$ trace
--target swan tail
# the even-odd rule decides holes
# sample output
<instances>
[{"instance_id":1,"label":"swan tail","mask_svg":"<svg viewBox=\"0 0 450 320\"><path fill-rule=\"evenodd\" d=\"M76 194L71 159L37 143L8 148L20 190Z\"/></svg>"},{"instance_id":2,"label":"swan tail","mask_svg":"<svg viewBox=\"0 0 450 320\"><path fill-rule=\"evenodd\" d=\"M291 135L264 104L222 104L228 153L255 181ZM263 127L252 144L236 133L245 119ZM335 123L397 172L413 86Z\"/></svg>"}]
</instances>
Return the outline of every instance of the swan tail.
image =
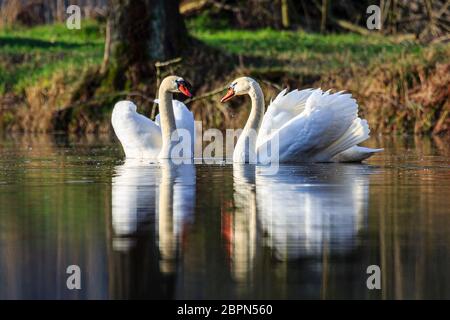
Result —
<instances>
[{"instance_id":1,"label":"swan tail","mask_svg":"<svg viewBox=\"0 0 450 320\"><path fill-rule=\"evenodd\" d=\"M370 130L366 119L356 118L342 136L336 140L317 155L316 158L317 161L329 161L336 155L368 139L369 138Z\"/></svg>"},{"instance_id":2,"label":"swan tail","mask_svg":"<svg viewBox=\"0 0 450 320\"><path fill-rule=\"evenodd\" d=\"M368 158L376 153L383 151L385 149L376 149L357 146L354 146L338 154L332 158L333 163L334 162L360 162Z\"/></svg>"}]
</instances>

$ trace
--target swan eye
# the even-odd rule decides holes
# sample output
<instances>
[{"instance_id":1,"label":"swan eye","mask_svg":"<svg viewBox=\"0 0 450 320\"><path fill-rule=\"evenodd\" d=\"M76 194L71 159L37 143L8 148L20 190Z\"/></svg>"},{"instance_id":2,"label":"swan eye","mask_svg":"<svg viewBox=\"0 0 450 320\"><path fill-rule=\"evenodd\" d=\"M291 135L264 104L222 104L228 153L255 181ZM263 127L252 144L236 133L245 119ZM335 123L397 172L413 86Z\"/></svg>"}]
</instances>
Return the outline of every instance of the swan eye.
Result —
<instances>
[{"instance_id":1,"label":"swan eye","mask_svg":"<svg viewBox=\"0 0 450 320\"><path fill-rule=\"evenodd\" d=\"M191 84L183 79L178 79L180 80L176 80L177 87L184 86L188 88L189 89L191 89L192 85L191 87Z\"/></svg>"}]
</instances>

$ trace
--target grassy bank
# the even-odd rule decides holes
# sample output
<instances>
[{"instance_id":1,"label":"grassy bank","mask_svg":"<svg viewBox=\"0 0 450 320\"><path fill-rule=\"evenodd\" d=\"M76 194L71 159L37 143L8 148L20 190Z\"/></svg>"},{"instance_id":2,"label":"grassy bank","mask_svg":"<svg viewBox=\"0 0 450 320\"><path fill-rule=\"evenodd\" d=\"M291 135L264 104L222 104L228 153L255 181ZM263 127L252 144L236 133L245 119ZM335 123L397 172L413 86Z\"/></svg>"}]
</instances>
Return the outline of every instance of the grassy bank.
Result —
<instances>
[{"instance_id":1,"label":"grassy bank","mask_svg":"<svg viewBox=\"0 0 450 320\"><path fill-rule=\"evenodd\" d=\"M49 81L56 72L69 70L81 72L85 68L100 63L103 55L103 37L100 26L94 22L86 21L81 30L69 30L63 25L47 25L31 28L0 29L0 92L20 92L40 81Z\"/></svg>"},{"instance_id":2,"label":"grassy bank","mask_svg":"<svg viewBox=\"0 0 450 320\"><path fill-rule=\"evenodd\" d=\"M416 42L374 35L369 37L353 34L338 34L324 35L290 31L277 31L264 29L251 31L239 30L203 30L191 32L194 36L210 46L241 57L241 63L229 77L245 73L262 80L267 100L277 92L276 86L304 87L315 86L351 91L358 99L364 116L368 117L374 129L385 132L397 132L436 133L448 130L448 97L450 44L422 46ZM80 77L85 71L100 66L103 52L103 27L97 23L86 21L80 30L69 30L62 25L48 25L28 29L0 30L0 123L6 128L33 131L52 130L51 113L67 104ZM193 103L193 110L198 111L197 118L204 120L204 110L219 112L215 108L217 97ZM244 108L237 118L233 116L234 126L240 126L248 110ZM213 90L218 83L202 86L203 91ZM105 116L103 130L109 130L109 120Z\"/></svg>"},{"instance_id":3,"label":"grassy bank","mask_svg":"<svg viewBox=\"0 0 450 320\"><path fill-rule=\"evenodd\" d=\"M368 37L356 34L336 34L326 35L287 31L279 31L267 29L251 31L231 30L210 32L204 31L193 33L209 45L240 55L251 58L249 64L254 69L286 72L292 75L299 75L306 74L319 76L351 67L365 67L382 62L396 59L403 53L410 55L421 55L423 48L420 44L410 42L396 43L392 39L374 34L374 36Z\"/></svg>"}]
</instances>

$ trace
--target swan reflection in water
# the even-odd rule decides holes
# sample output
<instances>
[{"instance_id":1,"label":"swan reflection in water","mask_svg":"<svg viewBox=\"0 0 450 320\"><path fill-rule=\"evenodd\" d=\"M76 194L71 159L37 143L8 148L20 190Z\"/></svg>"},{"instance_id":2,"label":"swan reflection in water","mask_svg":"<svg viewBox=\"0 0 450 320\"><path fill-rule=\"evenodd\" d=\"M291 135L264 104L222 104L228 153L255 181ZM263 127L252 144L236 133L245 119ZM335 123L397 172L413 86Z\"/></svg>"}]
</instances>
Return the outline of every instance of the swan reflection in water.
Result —
<instances>
[{"instance_id":1,"label":"swan reflection in water","mask_svg":"<svg viewBox=\"0 0 450 320\"><path fill-rule=\"evenodd\" d=\"M233 169L235 209L234 213L232 262L231 271L236 280L245 280L259 259L255 259L259 246L269 247L273 259L280 261L289 261L312 258L321 258L324 252L329 256L349 254L357 247L360 232L367 226L367 216L369 175L372 169L366 165L336 164L312 164L299 166L281 165L277 174L272 174L266 166L234 165Z\"/></svg>"},{"instance_id":2,"label":"swan reflection in water","mask_svg":"<svg viewBox=\"0 0 450 320\"><path fill-rule=\"evenodd\" d=\"M117 289L119 298L128 297L127 293L138 294L137 298L146 298L159 297L155 288L159 285L168 287L164 280L142 276L142 274L170 275L174 273L179 250L180 240L185 226L192 223L195 204L195 193L196 187L195 168L194 164L175 164L170 161L152 164L136 160L126 160L125 163L116 167L116 173L112 181L112 248L115 259L112 263L116 280L119 284L113 284ZM166 288L159 288L165 293L169 294L170 290Z\"/></svg>"},{"instance_id":3,"label":"swan reflection in water","mask_svg":"<svg viewBox=\"0 0 450 320\"><path fill-rule=\"evenodd\" d=\"M197 255L186 261L182 255L182 245L189 252L200 252L205 244L213 257L218 247L213 235L210 242L191 240L201 236L189 230L192 225L195 207L196 188L195 165L141 164L128 161L116 169L112 190L112 214L113 238L111 272L111 296L115 298L173 298L173 294L189 296L201 287L215 288L217 279L203 278L197 271L206 269L224 275L229 267L234 281L220 284L242 297L258 294L268 298L272 294L263 288L270 286L277 290L300 283L307 284L309 289L304 292L305 297L316 297L320 288L326 257L352 255L359 247L360 234L366 228L369 175L373 169L364 165L325 164L321 165L281 165L277 174L273 175L263 166L233 165L233 193L219 207L222 212L221 220L209 219L207 229L213 233L219 223L222 233L221 241L227 242L224 248L231 264L212 267L206 264L208 259ZM294 266L281 263L296 261ZM342 282L350 279L341 277Z\"/></svg>"},{"instance_id":4,"label":"swan reflection in water","mask_svg":"<svg viewBox=\"0 0 450 320\"><path fill-rule=\"evenodd\" d=\"M151 223L155 212L156 198L156 193L160 183L161 175L159 166L154 164L147 164L139 160L127 159L124 164L117 166L115 171L115 175L112 179L112 224L114 233L113 244L113 248L118 251L128 251L135 243L134 237L138 232L138 226L141 232L144 226Z\"/></svg>"}]
</instances>

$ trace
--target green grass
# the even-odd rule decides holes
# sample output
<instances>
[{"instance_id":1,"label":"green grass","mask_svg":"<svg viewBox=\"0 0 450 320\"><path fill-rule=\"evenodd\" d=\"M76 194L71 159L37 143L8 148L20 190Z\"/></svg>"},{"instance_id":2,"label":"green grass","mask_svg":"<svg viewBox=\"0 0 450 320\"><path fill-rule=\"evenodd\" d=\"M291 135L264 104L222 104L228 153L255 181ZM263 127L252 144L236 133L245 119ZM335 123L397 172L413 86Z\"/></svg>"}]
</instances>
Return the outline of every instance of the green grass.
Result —
<instances>
[{"instance_id":1,"label":"green grass","mask_svg":"<svg viewBox=\"0 0 450 320\"><path fill-rule=\"evenodd\" d=\"M236 54L256 58L252 66L257 68L280 69L285 72L294 73L324 74L340 70L354 65L359 66L368 66L373 63L379 63L384 61L397 59L404 54L419 55L424 47L414 42L395 43L391 38L375 34L369 37L355 34L331 34L327 35L315 34L293 31L280 31L267 29L249 31L245 30L197 31L193 34L211 46Z\"/></svg>"},{"instance_id":2,"label":"green grass","mask_svg":"<svg viewBox=\"0 0 450 320\"><path fill-rule=\"evenodd\" d=\"M100 26L94 22L84 21L80 30L69 30L62 24L42 26L31 28L0 29L0 92L9 91L19 92L29 86L38 82L50 80L53 74L58 71L81 71L85 68L101 62L103 51L103 36L100 31Z\"/></svg>"},{"instance_id":3,"label":"green grass","mask_svg":"<svg viewBox=\"0 0 450 320\"><path fill-rule=\"evenodd\" d=\"M421 45L412 42L402 43L395 43L391 38L374 35L369 37L353 34L336 34L324 35L290 31L278 31L269 29L255 30L228 30L206 29L195 26L190 28L192 35L212 46L231 53L253 58L245 60L251 69L263 71L278 71L290 74L318 75L320 76L354 67L365 67L385 61L396 61L412 55L421 56L423 49ZM92 21L83 21L81 30L69 30L62 24L40 26L31 28L0 29L0 95L6 91L19 92L36 83L50 81L55 72L64 72L71 71L71 74L78 74L87 67L99 65L102 59L104 35L102 26Z\"/></svg>"}]
</instances>

